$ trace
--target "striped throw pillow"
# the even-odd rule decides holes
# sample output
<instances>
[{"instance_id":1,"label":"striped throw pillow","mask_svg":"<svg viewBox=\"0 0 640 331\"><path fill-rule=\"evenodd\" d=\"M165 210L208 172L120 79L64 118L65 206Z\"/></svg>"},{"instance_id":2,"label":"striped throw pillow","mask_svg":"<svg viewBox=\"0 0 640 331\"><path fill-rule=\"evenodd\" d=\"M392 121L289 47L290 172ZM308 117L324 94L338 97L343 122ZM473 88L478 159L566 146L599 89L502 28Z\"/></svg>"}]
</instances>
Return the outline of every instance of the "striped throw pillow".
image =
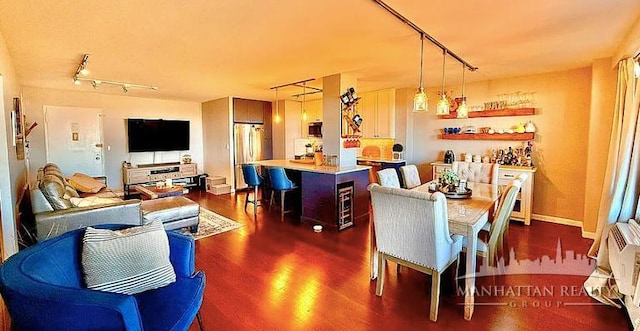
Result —
<instances>
[{"instance_id":1,"label":"striped throw pillow","mask_svg":"<svg viewBox=\"0 0 640 331\"><path fill-rule=\"evenodd\" d=\"M87 287L91 289L130 295L165 286L176 281L176 275L169 259L170 250L167 235L161 223L156 221L143 226L129 228L117 231L88 227L83 238L83 245L81 261Z\"/></svg>"}]
</instances>

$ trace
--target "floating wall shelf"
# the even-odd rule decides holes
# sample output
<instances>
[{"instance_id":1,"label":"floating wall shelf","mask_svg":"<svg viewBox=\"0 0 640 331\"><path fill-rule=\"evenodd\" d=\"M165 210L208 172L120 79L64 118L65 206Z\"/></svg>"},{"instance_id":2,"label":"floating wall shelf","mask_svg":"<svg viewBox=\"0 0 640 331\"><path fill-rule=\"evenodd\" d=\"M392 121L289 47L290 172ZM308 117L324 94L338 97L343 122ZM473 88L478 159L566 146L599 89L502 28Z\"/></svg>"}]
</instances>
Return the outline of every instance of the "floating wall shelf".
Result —
<instances>
[{"instance_id":1,"label":"floating wall shelf","mask_svg":"<svg viewBox=\"0 0 640 331\"><path fill-rule=\"evenodd\" d=\"M438 137L441 139L454 140L499 140L522 141L535 140L535 133L511 133L513 134L505 133L501 134L497 133L492 134L484 133L469 134L465 133L461 133L457 134L442 134Z\"/></svg>"},{"instance_id":2,"label":"floating wall shelf","mask_svg":"<svg viewBox=\"0 0 640 331\"><path fill-rule=\"evenodd\" d=\"M468 114L469 118L486 117L514 116L520 116L535 115L535 108L519 108L515 109L498 109L492 110L474 111L470 111ZM447 115L439 115L438 117L441 119L457 119L457 112L454 111Z\"/></svg>"}]
</instances>

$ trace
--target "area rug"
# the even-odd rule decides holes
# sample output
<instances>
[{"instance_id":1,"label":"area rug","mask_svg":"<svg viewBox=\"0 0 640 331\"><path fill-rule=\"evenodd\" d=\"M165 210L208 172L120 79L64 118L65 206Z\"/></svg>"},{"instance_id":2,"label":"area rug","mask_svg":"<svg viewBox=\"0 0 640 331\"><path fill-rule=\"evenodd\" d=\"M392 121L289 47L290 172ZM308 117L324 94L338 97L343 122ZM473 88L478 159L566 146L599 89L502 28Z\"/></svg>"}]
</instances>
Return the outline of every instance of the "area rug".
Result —
<instances>
[{"instance_id":1,"label":"area rug","mask_svg":"<svg viewBox=\"0 0 640 331\"><path fill-rule=\"evenodd\" d=\"M182 230L186 233L192 236L196 240L211 236L232 230L243 226L244 225L220 215L207 209L200 207L198 233L191 233L187 228Z\"/></svg>"}]
</instances>

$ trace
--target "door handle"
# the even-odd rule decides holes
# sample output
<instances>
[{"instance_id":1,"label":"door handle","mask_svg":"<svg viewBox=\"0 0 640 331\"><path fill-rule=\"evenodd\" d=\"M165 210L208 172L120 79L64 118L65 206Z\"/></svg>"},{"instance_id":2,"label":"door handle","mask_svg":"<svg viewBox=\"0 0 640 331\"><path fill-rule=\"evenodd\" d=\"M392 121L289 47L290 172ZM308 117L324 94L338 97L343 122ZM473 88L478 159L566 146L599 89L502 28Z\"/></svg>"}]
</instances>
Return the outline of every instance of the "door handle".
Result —
<instances>
[{"instance_id":1,"label":"door handle","mask_svg":"<svg viewBox=\"0 0 640 331\"><path fill-rule=\"evenodd\" d=\"M95 147L102 148L103 147L103 143L97 143L96 142Z\"/></svg>"}]
</instances>

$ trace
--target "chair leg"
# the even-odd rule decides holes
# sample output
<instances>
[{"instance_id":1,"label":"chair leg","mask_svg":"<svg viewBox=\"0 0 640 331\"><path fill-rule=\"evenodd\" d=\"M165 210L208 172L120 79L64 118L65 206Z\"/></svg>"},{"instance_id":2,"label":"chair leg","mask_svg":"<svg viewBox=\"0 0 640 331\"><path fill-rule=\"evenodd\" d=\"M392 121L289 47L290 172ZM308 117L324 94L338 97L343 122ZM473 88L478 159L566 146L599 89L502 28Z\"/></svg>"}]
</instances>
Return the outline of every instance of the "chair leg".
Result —
<instances>
[{"instance_id":1,"label":"chair leg","mask_svg":"<svg viewBox=\"0 0 640 331\"><path fill-rule=\"evenodd\" d=\"M244 208L245 212L249 201L249 190L246 190L245 203Z\"/></svg>"},{"instance_id":2,"label":"chair leg","mask_svg":"<svg viewBox=\"0 0 640 331\"><path fill-rule=\"evenodd\" d=\"M436 322L437 320L440 292L440 273L434 272L432 275L431 297L430 316L430 321Z\"/></svg>"},{"instance_id":3,"label":"chair leg","mask_svg":"<svg viewBox=\"0 0 640 331\"><path fill-rule=\"evenodd\" d=\"M199 327L199 328L201 331L204 330L201 316L199 310L196 315Z\"/></svg>"},{"instance_id":4,"label":"chair leg","mask_svg":"<svg viewBox=\"0 0 640 331\"><path fill-rule=\"evenodd\" d=\"M271 210L271 206L273 205L274 201L274 194L275 190L272 189L271 192L271 194L269 206L269 210Z\"/></svg>"},{"instance_id":5,"label":"chair leg","mask_svg":"<svg viewBox=\"0 0 640 331\"><path fill-rule=\"evenodd\" d=\"M254 209L254 216L257 212L257 204L258 198L257 200L258 194L258 186L254 186L254 195L253 199Z\"/></svg>"},{"instance_id":6,"label":"chair leg","mask_svg":"<svg viewBox=\"0 0 640 331\"><path fill-rule=\"evenodd\" d=\"M455 288L457 289L458 283L459 272L460 260L460 255L459 252L456 258L456 263L455 270L453 271Z\"/></svg>"},{"instance_id":7,"label":"chair leg","mask_svg":"<svg viewBox=\"0 0 640 331\"><path fill-rule=\"evenodd\" d=\"M384 285L385 276L386 260L383 253L379 252L378 253L378 269L376 285L376 295L378 296L382 296Z\"/></svg>"},{"instance_id":8,"label":"chair leg","mask_svg":"<svg viewBox=\"0 0 640 331\"><path fill-rule=\"evenodd\" d=\"M284 221L285 207L285 196L286 192L287 191L283 190L281 192L281 219L282 223Z\"/></svg>"}]
</instances>

